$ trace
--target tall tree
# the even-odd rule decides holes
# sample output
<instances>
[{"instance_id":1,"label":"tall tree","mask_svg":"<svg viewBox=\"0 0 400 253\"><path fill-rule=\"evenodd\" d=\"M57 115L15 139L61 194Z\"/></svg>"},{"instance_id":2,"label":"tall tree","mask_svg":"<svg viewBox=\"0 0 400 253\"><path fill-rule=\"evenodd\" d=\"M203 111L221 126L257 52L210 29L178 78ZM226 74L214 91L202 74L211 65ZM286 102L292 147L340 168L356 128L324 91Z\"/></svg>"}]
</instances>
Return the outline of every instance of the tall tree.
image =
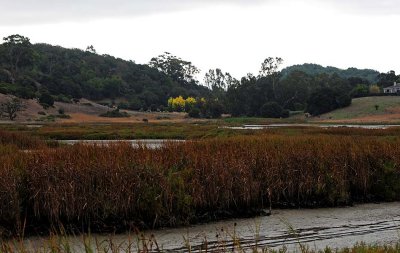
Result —
<instances>
[{"instance_id":1,"label":"tall tree","mask_svg":"<svg viewBox=\"0 0 400 253\"><path fill-rule=\"evenodd\" d=\"M273 93L275 100L277 100L277 97L276 86L279 79L279 75L278 70L280 66L283 62L283 59L279 57L268 57L262 62L261 67L259 74L260 77L271 77L272 81Z\"/></svg>"},{"instance_id":2,"label":"tall tree","mask_svg":"<svg viewBox=\"0 0 400 253\"><path fill-rule=\"evenodd\" d=\"M382 73L378 75L378 85L381 87L386 87L391 86L395 83L394 82L398 81L398 77L399 79L398 75L397 77L395 71L392 70L387 73Z\"/></svg>"},{"instance_id":3,"label":"tall tree","mask_svg":"<svg viewBox=\"0 0 400 253\"><path fill-rule=\"evenodd\" d=\"M1 46L0 50L0 54L2 57L1 62L5 72L8 74L11 81L14 84L16 80L19 76L20 72L23 67L30 66L33 60L34 54L29 38L16 34L3 38L4 42Z\"/></svg>"},{"instance_id":4,"label":"tall tree","mask_svg":"<svg viewBox=\"0 0 400 253\"><path fill-rule=\"evenodd\" d=\"M186 61L167 52L163 54L155 57L150 60L149 66L155 68L171 77L173 80L183 82L181 81L191 82L195 80L195 75L201 71L190 62Z\"/></svg>"},{"instance_id":5,"label":"tall tree","mask_svg":"<svg viewBox=\"0 0 400 253\"><path fill-rule=\"evenodd\" d=\"M211 69L205 74L204 81L207 87L214 91L218 90L222 91L226 91L230 86L237 85L238 81L227 72L225 74L221 69L217 68L218 69Z\"/></svg>"}]
</instances>

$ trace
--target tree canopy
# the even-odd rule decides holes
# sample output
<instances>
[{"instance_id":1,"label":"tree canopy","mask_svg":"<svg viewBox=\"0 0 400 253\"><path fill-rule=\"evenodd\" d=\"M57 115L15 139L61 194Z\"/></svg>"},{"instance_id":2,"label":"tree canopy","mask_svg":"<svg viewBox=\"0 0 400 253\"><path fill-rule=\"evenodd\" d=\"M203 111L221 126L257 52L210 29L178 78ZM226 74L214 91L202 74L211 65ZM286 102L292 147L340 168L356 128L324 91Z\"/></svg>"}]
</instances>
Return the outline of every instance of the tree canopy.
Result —
<instances>
[{"instance_id":1,"label":"tree canopy","mask_svg":"<svg viewBox=\"0 0 400 253\"><path fill-rule=\"evenodd\" d=\"M369 69L362 70L351 68L344 70L312 64L295 65L279 71L283 59L279 57L267 57L262 63L257 75L250 73L238 80L229 73L218 68L209 70L205 75L203 85L197 80L200 70L190 62L167 52L151 59L148 65L124 60L108 55L99 55L92 44L84 50L63 48L46 44L31 44L29 38L17 34L6 37L0 47L0 93L11 94L21 98L37 98L41 103L52 106L54 100L69 102L83 97L102 103L110 103L124 109L143 110L160 110L169 109L169 98L190 98L183 108L176 106L181 111L191 112L194 116L215 117L227 113L236 116L272 116L281 117L286 115L288 111L307 111L316 115L330 110L349 105L352 97L368 96L396 82L400 82L400 78L393 70L383 74ZM203 97L206 103L199 103Z\"/></svg>"}]
</instances>

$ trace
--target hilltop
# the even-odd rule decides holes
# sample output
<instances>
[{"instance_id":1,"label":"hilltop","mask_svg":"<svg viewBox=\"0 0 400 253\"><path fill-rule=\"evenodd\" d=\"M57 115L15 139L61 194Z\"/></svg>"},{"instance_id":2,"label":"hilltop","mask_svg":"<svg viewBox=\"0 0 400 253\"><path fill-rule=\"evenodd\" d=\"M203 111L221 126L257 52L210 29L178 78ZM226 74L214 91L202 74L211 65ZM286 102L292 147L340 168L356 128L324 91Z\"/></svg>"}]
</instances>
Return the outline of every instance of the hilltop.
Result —
<instances>
[{"instance_id":1,"label":"hilltop","mask_svg":"<svg viewBox=\"0 0 400 253\"><path fill-rule=\"evenodd\" d=\"M358 78L366 80L370 83L376 83L378 80L378 75L380 74L378 71L370 69L359 69L355 68L341 69L334 67L330 66L324 67L318 64L314 64L306 63L306 64L290 66L282 70L282 76L285 77L291 73L295 71L300 71L312 76L316 76L322 74L331 75L337 73L340 77L348 79L349 78Z\"/></svg>"}]
</instances>

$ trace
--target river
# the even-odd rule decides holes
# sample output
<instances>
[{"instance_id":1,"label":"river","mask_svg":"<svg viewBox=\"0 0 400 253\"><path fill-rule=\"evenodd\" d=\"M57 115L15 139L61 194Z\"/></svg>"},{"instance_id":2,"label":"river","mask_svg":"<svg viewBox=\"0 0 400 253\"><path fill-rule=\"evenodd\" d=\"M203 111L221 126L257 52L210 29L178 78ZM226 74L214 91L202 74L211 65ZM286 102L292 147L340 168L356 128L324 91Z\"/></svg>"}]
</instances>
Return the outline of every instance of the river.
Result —
<instances>
[{"instance_id":1,"label":"river","mask_svg":"<svg viewBox=\"0 0 400 253\"><path fill-rule=\"evenodd\" d=\"M243 248L249 249L256 244L260 247L280 248L285 246L289 249L297 249L301 245L306 245L312 249L321 250L328 246L334 248L352 247L357 242L364 242L368 244L393 244L400 241L400 202L394 203L370 204L357 205L352 207L338 208L285 210L273 210L272 215L268 216L245 219L237 219L173 229L163 229L145 232L146 238L154 236L160 248L167 252L187 252L189 248L185 247L185 242L189 242L192 252L198 252L207 238L208 251L225 245L228 249L232 247L233 238L238 238ZM113 245L118 245L123 249L128 248L129 242L134 237L126 234L112 236ZM42 244L47 238L34 238L26 239L27 245L32 248ZM84 249L81 237L72 237L68 239L75 249ZM102 242L109 240L111 236L96 235L97 241ZM137 243L131 245L133 251L137 250Z\"/></svg>"}]
</instances>

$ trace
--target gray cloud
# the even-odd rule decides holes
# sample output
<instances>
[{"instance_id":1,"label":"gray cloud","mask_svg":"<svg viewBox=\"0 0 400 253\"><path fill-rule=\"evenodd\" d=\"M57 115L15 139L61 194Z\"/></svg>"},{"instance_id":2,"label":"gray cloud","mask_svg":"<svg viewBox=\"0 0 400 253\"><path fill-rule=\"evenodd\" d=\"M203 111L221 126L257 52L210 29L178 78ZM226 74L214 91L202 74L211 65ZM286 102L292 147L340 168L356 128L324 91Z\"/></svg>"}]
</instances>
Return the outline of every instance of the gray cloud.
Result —
<instances>
[{"instance_id":1,"label":"gray cloud","mask_svg":"<svg viewBox=\"0 0 400 253\"><path fill-rule=\"evenodd\" d=\"M163 12L188 9L218 3L246 5L257 4L276 1L299 1L297 0L12 0L0 0L1 9L0 20L0 25L16 25L38 23L54 23L64 21L75 21L90 20L107 17L126 16L137 16ZM400 2L397 0L324 0L344 10L354 13L373 14L385 15L386 14L400 14ZM312 0L302 0L306 3L312 4Z\"/></svg>"},{"instance_id":2,"label":"gray cloud","mask_svg":"<svg viewBox=\"0 0 400 253\"><path fill-rule=\"evenodd\" d=\"M35 23L51 23L63 21L71 21L90 20L99 18L121 16L137 16L149 14L194 8L201 6L219 3L224 3L246 5L263 2L267 0L38 0L16 0L12 1L6 0L0 0L1 8L0 23L3 25L15 25Z\"/></svg>"}]
</instances>

